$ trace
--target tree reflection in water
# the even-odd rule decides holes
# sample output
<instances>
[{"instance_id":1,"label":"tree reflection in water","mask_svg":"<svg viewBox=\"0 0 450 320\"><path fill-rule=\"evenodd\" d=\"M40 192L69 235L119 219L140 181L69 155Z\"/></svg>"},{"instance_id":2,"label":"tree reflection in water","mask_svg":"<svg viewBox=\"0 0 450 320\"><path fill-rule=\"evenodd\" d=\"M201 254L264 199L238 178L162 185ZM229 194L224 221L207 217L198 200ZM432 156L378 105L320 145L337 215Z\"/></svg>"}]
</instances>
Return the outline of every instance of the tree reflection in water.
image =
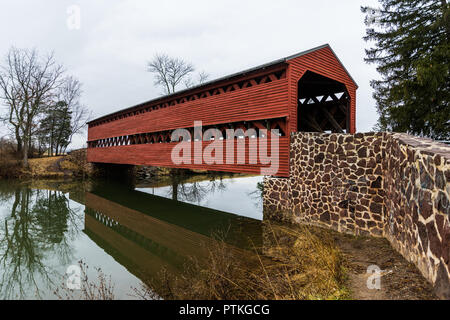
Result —
<instances>
[{"instance_id":1,"label":"tree reflection in water","mask_svg":"<svg viewBox=\"0 0 450 320\"><path fill-rule=\"evenodd\" d=\"M262 198L263 200L264 187L264 183L262 182L258 182L256 185L256 189L253 191L248 192L247 194L249 197L253 202L256 208L261 209L262 209L263 205Z\"/></svg>"},{"instance_id":2,"label":"tree reflection in water","mask_svg":"<svg viewBox=\"0 0 450 320\"><path fill-rule=\"evenodd\" d=\"M70 208L68 199L62 192L49 190L33 190L27 186L18 184L11 188L11 184L4 188L0 187L0 206L7 209L8 214L2 217L0 221L0 297L4 299L13 298L33 298L28 295L35 293L35 297L41 298L41 291L47 291L54 285L52 281L58 273L56 265L66 265L73 261L71 241L81 231L75 226L81 222L82 217L77 211Z\"/></svg>"},{"instance_id":3,"label":"tree reflection in water","mask_svg":"<svg viewBox=\"0 0 450 320\"><path fill-rule=\"evenodd\" d=\"M210 209L227 201L236 193L245 195L238 200L243 212L253 212L252 208L244 207L248 200L247 194L253 188L247 184L245 178L234 185L233 176L209 175L200 176L178 176L162 181L151 181L158 193L168 192L167 197L148 197L147 201L141 201L146 193L129 190L128 186L117 187L107 183L105 188L103 181L92 181L88 183L48 181L37 181L28 185L23 182L0 181L0 299L35 298L54 298L54 289L61 286L67 266L85 258L96 266L100 263L114 271L121 280L122 290L126 296L130 283L139 280L121 265L120 259L112 263L113 254L107 251L88 235L85 222L87 218L100 240L111 241L110 236L125 238L115 230L104 228L88 215L83 213L87 195L92 194L118 205L117 214L123 218L127 208L134 212L126 217L137 217L141 211L140 219L133 220L128 228L137 227L139 235L147 235L145 242L134 241L137 246L132 247L140 252L148 247L138 246L141 242L153 250L149 259L157 259L163 264L169 258L159 252L168 246L177 252L189 252L180 256L190 256L198 251L197 239L211 236L213 230L224 227L230 245L248 247L249 234L257 234L252 244L261 242L259 219L249 219L228 213L228 209ZM123 248L122 240L117 240L119 255L127 256L129 250ZM175 235L169 239L171 247L166 243L166 233L173 230ZM133 252L131 258L141 261L142 256ZM149 223L149 228L141 229L143 221ZM103 209L108 213L110 208L97 208L101 213ZM175 202L165 198L173 198L182 202ZM193 242L192 246L186 246L189 241ZM168 232L158 226L164 225ZM199 235L192 238L193 232ZM95 201L92 205L101 205ZM217 197L209 197L215 193ZM95 187L98 183L99 192ZM180 241L174 242L174 237ZM234 227L228 228L231 223Z\"/></svg>"},{"instance_id":4,"label":"tree reflection in water","mask_svg":"<svg viewBox=\"0 0 450 320\"><path fill-rule=\"evenodd\" d=\"M206 181L199 181L187 182L187 177L175 174L170 177L171 181L171 187L168 192L168 196L171 196L172 200L176 200L186 202L195 203L200 205L204 198L208 195L214 194L216 192L221 192L226 191L227 187L223 180L223 177L220 175L216 175L210 174L209 177L210 179Z\"/></svg>"}]
</instances>

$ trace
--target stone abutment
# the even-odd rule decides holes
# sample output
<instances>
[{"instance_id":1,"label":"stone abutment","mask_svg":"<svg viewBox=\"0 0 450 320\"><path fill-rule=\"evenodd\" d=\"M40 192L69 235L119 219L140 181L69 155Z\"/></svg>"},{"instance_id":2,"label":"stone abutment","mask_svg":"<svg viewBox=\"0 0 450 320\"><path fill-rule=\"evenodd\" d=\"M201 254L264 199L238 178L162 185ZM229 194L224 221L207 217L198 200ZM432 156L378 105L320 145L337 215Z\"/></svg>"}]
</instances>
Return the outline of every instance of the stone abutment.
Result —
<instances>
[{"instance_id":1,"label":"stone abutment","mask_svg":"<svg viewBox=\"0 0 450 320\"><path fill-rule=\"evenodd\" d=\"M290 156L290 178L266 177L264 183L264 214L266 218L293 223L302 223L317 225L356 235L367 235L387 238L395 249L417 266L427 280L433 283L437 294L450 300L450 146L427 139L414 137L404 134L391 133L337 134L311 133L295 133L291 135Z\"/></svg>"}]
</instances>

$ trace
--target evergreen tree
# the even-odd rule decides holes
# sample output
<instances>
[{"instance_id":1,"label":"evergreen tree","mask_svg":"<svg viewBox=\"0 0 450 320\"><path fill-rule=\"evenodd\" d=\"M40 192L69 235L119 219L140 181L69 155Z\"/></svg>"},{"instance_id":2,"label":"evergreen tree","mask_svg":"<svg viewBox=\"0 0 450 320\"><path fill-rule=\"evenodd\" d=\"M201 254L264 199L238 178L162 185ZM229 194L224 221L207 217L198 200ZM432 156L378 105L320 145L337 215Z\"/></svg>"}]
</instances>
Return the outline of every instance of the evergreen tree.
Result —
<instances>
[{"instance_id":1,"label":"evergreen tree","mask_svg":"<svg viewBox=\"0 0 450 320\"><path fill-rule=\"evenodd\" d=\"M391 131L404 132L444 140L450 139L450 77L449 72L450 50L450 23L449 19L450 9L447 0L380 0L381 8L362 7L362 12L366 14L367 33L364 39L374 43L374 47L366 50L366 62L376 64L378 72L382 75L381 80L375 80L370 83L375 91L374 96L380 118L376 129Z\"/></svg>"},{"instance_id":2,"label":"evergreen tree","mask_svg":"<svg viewBox=\"0 0 450 320\"><path fill-rule=\"evenodd\" d=\"M48 145L50 155L57 155L64 152L70 142L70 137L72 132L71 123L71 117L72 113L68 106L64 101L60 101L53 106L47 109L45 113L45 116L41 122L39 133L41 143Z\"/></svg>"}]
</instances>

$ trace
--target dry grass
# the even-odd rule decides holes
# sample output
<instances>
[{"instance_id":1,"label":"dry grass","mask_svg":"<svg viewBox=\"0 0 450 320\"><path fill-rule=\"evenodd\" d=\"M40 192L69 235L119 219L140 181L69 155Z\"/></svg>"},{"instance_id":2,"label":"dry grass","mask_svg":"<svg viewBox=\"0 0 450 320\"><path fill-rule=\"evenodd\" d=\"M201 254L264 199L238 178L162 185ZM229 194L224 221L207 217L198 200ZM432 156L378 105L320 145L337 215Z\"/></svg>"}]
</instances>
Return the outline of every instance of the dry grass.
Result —
<instances>
[{"instance_id":1,"label":"dry grass","mask_svg":"<svg viewBox=\"0 0 450 320\"><path fill-rule=\"evenodd\" d=\"M63 156L36 158L29 159L29 165L26 169L22 167L22 161L9 159L0 159L0 178L35 178L58 179L69 177L85 177L91 175L92 171L92 166L86 162L86 154L83 150L79 150L69 155Z\"/></svg>"},{"instance_id":2,"label":"dry grass","mask_svg":"<svg viewBox=\"0 0 450 320\"><path fill-rule=\"evenodd\" d=\"M61 170L73 171L71 172L79 170L79 167L74 163L68 160L64 160L59 163Z\"/></svg>"},{"instance_id":3,"label":"dry grass","mask_svg":"<svg viewBox=\"0 0 450 320\"><path fill-rule=\"evenodd\" d=\"M209 256L206 263L201 263L193 259L187 264L181 276L174 276L163 270L157 280L134 290L135 296L144 299L155 299L155 290L161 298L180 300L188 299L227 300L277 300L346 299L350 297L345 285L345 271L343 265L343 258L331 239L327 238L326 234L314 234L307 228L294 228L279 226L274 226L269 224L266 231L267 237L262 253L257 252L245 259L238 255L238 251L232 250L223 242L217 241L208 246Z\"/></svg>"},{"instance_id":4,"label":"dry grass","mask_svg":"<svg viewBox=\"0 0 450 320\"><path fill-rule=\"evenodd\" d=\"M61 156L55 157L50 157L29 159L29 168L23 169L24 174L28 174L32 177L60 178L64 178L64 172L60 171L59 162L65 157Z\"/></svg>"},{"instance_id":5,"label":"dry grass","mask_svg":"<svg viewBox=\"0 0 450 320\"><path fill-rule=\"evenodd\" d=\"M21 161L16 160L12 159L1 159L0 162L0 178L14 178L18 177L22 174Z\"/></svg>"},{"instance_id":6,"label":"dry grass","mask_svg":"<svg viewBox=\"0 0 450 320\"><path fill-rule=\"evenodd\" d=\"M55 290L54 293L59 299L64 300L115 300L114 287L111 281L111 276L106 276L100 268L95 268L96 278L92 281L88 276L88 271L89 267L82 260L78 262L81 271L80 278L80 290L69 289L67 284L68 276L63 277L63 282L60 287Z\"/></svg>"},{"instance_id":7,"label":"dry grass","mask_svg":"<svg viewBox=\"0 0 450 320\"><path fill-rule=\"evenodd\" d=\"M37 177L56 178L60 178L64 176L64 173L60 171L58 163L62 158L61 156L57 157L34 158L28 159L29 165L26 169L22 165L22 160L16 158L11 154L6 155L8 156L3 156L0 160L0 178L22 178Z\"/></svg>"},{"instance_id":8,"label":"dry grass","mask_svg":"<svg viewBox=\"0 0 450 320\"><path fill-rule=\"evenodd\" d=\"M61 164L61 168L64 170L69 171L75 176L79 177L94 176L96 173L92 164L87 163L87 149L80 149L71 152L67 157Z\"/></svg>"}]
</instances>

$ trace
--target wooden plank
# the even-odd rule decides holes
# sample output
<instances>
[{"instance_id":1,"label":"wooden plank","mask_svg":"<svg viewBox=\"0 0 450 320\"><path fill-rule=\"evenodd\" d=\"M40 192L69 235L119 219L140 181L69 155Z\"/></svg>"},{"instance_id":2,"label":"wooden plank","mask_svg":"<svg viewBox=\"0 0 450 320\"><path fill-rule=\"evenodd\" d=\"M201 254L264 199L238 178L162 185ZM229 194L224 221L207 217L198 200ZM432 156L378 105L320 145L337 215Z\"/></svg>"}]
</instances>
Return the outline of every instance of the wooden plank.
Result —
<instances>
[{"instance_id":1,"label":"wooden plank","mask_svg":"<svg viewBox=\"0 0 450 320\"><path fill-rule=\"evenodd\" d=\"M88 141L105 138L140 133L161 131L187 127L191 127L195 121L202 120L204 126L230 122L259 120L259 119L280 117L288 114L287 84L287 80L279 80L277 81L268 83L205 98L180 104L175 107L166 108L110 122L100 126L89 128L88 135Z\"/></svg>"},{"instance_id":2,"label":"wooden plank","mask_svg":"<svg viewBox=\"0 0 450 320\"><path fill-rule=\"evenodd\" d=\"M344 132L340 125L338 123L333 116L327 109L328 108L322 108L321 110L322 112L325 116L329 122L334 128L338 133L342 133Z\"/></svg>"},{"instance_id":3,"label":"wooden plank","mask_svg":"<svg viewBox=\"0 0 450 320\"><path fill-rule=\"evenodd\" d=\"M303 120L308 126L312 128L318 132L323 132L323 130L322 128L313 117L309 114L307 116L303 118Z\"/></svg>"},{"instance_id":4,"label":"wooden plank","mask_svg":"<svg viewBox=\"0 0 450 320\"><path fill-rule=\"evenodd\" d=\"M261 173L261 169L269 167L269 165L262 164L259 160L256 164L250 164L250 150L251 144L248 138L233 141L234 143L234 164L226 164L226 142L224 142L224 153L223 164L206 164L202 158L199 163L195 163L195 157L192 142L191 145L191 164L173 164L171 157L172 149L178 144L176 143L137 144L133 145L98 148L89 148L87 151L87 162L143 165L191 169L196 169L216 171L259 174ZM288 177L289 175L289 137L279 137L279 147L278 172L274 175ZM245 153L244 164L237 164L237 156L239 152ZM202 150L204 150L211 142L202 142ZM238 142L239 141L243 144L242 148ZM268 148L270 151L270 140ZM262 140L258 138L258 141Z\"/></svg>"}]
</instances>

